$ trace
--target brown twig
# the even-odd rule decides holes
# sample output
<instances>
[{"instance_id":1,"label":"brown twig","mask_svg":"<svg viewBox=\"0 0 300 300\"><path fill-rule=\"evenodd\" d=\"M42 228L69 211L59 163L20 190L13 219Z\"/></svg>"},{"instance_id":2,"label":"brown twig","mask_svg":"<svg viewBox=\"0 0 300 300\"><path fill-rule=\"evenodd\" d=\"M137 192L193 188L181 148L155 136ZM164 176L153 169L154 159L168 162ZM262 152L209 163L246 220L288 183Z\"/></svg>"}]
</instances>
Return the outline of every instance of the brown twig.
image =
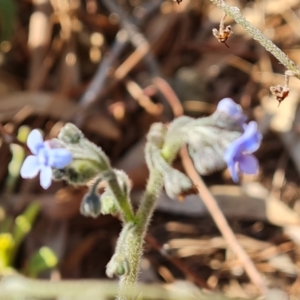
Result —
<instances>
[{"instance_id":1,"label":"brown twig","mask_svg":"<svg viewBox=\"0 0 300 300\"><path fill-rule=\"evenodd\" d=\"M28 83L28 89L33 90L37 90L40 88L39 71L42 64L45 58L48 47L50 43L50 38L52 23L51 17L52 9L49 1L34 0L33 2L35 11L31 15L29 24L28 43L28 47L31 53L30 72Z\"/></svg>"},{"instance_id":2,"label":"brown twig","mask_svg":"<svg viewBox=\"0 0 300 300\"><path fill-rule=\"evenodd\" d=\"M104 58L99 65L94 77L86 91L82 96L79 103L86 108L96 101L100 93L103 89L106 90L105 85L109 69L120 55L130 40L125 30L122 27L116 35L116 39L109 53ZM160 6L161 1L153 1L153 4L150 8L148 5L146 12L143 16L144 17L139 19L135 22L139 25L146 20L148 16ZM111 9L113 12L115 5L111 5L110 1L106 1L106 3ZM102 91L100 95L103 95Z\"/></svg>"},{"instance_id":3,"label":"brown twig","mask_svg":"<svg viewBox=\"0 0 300 300\"><path fill-rule=\"evenodd\" d=\"M145 238L145 241L150 245L164 257L170 261L174 265L185 274L187 278L192 279L190 280L199 286L199 287L209 289L209 288L205 281L201 278L199 276L183 263L181 259L176 256L170 255L158 242L153 236L148 233Z\"/></svg>"},{"instance_id":4,"label":"brown twig","mask_svg":"<svg viewBox=\"0 0 300 300\"><path fill-rule=\"evenodd\" d=\"M153 102L152 102L151 98L146 95L141 87L134 81L128 79L128 80L125 81L125 83L127 90L131 95L139 104L142 107L150 114L153 115L160 115L162 112L163 108L161 104L157 104Z\"/></svg>"},{"instance_id":5,"label":"brown twig","mask_svg":"<svg viewBox=\"0 0 300 300\"><path fill-rule=\"evenodd\" d=\"M283 185L284 185L286 169L288 163L289 157L288 153L285 150L280 156L277 164L276 169L273 176L271 189L270 192L270 196L280 197L280 191Z\"/></svg>"},{"instance_id":6,"label":"brown twig","mask_svg":"<svg viewBox=\"0 0 300 300\"><path fill-rule=\"evenodd\" d=\"M147 9L143 17L137 20L132 19L123 11L122 7L109 0L104 0L103 3L108 9L110 11L119 15L122 27L116 36L116 40L109 55L106 55L105 58L99 66L97 71L91 83L79 102L86 112L97 100L102 99L110 93L120 81L122 81L128 74L140 61L144 59L152 76L159 76L159 69L155 60L149 52L150 46L147 40L139 30L136 24L140 25L146 18L148 16L160 6L161 1L153 1L153 5ZM108 71L121 53L129 41L131 42L136 49L115 71L109 83L105 86L108 73ZM81 112L75 116L75 122L79 127L85 119L85 114L81 109ZM165 103L164 99L160 100L164 105Z\"/></svg>"},{"instance_id":7,"label":"brown twig","mask_svg":"<svg viewBox=\"0 0 300 300\"><path fill-rule=\"evenodd\" d=\"M229 246L232 250L237 256L243 264L245 270L251 280L263 295L264 295L269 291L261 276L254 264L246 252L241 246L218 205L216 201L195 169L191 160L189 156L186 148L183 148L181 152L181 158L186 172L196 187L202 200L206 206L207 209L210 213L213 219Z\"/></svg>"},{"instance_id":8,"label":"brown twig","mask_svg":"<svg viewBox=\"0 0 300 300\"><path fill-rule=\"evenodd\" d=\"M53 41L50 49L47 55L41 64L39 71L38 76L35 77L34 84L34 89L38 90L42 88L49 73L51 69L54 64L56 59L60 53L64 45L64 41L60 38L62 37L57 36Z\"/></svg>"},{"instance_id":9,"label":"brown twig","mask_svg":"<svg viewBox=\"0 0 300 300\"><path fill-rule=\"evenodd\" d=\"M169 103L174 115L174 117L179 117L179 116L183 115L184 111L180 101L173 89L172 89L167 81L160 77L157 77L153 79L153 82L156 87L157 87L164 96Z\"/></svg>"},{"instance_id":10,"label":"brown twig","mask_svg":"<svg viewBox=\"0 0 300 300\"><path fill-rule=\"evenodd\" d=\"M122 32L119 32L113 45L109 53L105 55L94 76L88 87L85 92L80 99L79 104L83 107L87 107L94 103L98 96L100 92L104 89L106 81L107 76L110 68L121 53L127 44L128 40L124 35L124 33L122 37Z\"/></svg>"}]
</instances>

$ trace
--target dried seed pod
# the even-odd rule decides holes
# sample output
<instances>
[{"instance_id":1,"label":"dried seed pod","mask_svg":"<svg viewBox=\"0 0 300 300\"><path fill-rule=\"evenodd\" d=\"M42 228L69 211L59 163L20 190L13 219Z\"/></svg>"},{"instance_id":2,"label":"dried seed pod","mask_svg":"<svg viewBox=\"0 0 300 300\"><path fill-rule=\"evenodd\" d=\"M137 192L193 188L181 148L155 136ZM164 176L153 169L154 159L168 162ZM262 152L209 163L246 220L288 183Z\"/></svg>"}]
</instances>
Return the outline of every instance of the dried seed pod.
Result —
<instances>
[{"instance_id":1,"label":"dried seed pod","mask_svg":"<svg viewBox=\"0 0 300 300\"><path fill-rule=\"evenodd\" d=\"M230 35L233 33L232 29L233 28L229 25L225 27L224 22L227 15L225 14L222 18L220 22L219 29L220 30L214 29L216 28L212 29L213 34L218 40L220 42L224 44L229 48L229 47L226 42Z\"/></svg>"},{"instance_id":2,"label":"dried seed pod","mask_svg":"<svg viewBox=\"0 0 300 300\"><path fill-rule=\"evenodd\" d=\"M214 28L212 31L214 36L218 39L218 41L224 44L229 48L229 47L226 42L230 35L233 33L232 28L230 25L226 26L226 28L221 28L221 24L220 26L220 29L218 30Z\"/></svg>"},{"instance_id":3,"label":"dried seed pod","mask_svg":"<svg viewBox=\"0 0 300 300\"><path fill-rule=\"evenodd\" d=\"M278 101L278 107L285 98L289 95L290 89L287 85L281 86L283 85L279 85L275 86L271 86L270 89L271 93L275 96L277 101Z\"/></svg>"}]
</instances>

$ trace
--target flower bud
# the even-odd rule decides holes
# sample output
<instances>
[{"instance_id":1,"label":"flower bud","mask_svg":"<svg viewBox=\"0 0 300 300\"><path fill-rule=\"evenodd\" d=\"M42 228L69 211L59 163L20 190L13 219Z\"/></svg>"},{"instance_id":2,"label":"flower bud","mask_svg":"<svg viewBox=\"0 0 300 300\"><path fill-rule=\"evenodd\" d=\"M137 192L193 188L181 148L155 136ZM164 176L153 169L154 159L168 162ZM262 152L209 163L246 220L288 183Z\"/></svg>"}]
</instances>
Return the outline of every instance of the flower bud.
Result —
<instances>
[{"instance_id":1,"label":"flower bud","mask_svg":"<svg viewBox=\"0 0 300 300\"><path fill-rule=\"evenodd\" d=\"M162 123L153 123L151 127L148 134L147 133L147 138L148 142L154 145L158 148L161 149L162 145L163 146L165 135L167 131L167 127Z\"/></svg>"},{"instance_id":2,"label":"flower bud","mask_svg":"<svg viewBox=\"0 0 300 300\"><path fill-rule=\"evenodd\" d=\"M74 159L68 166L63 169L53 169L53 173L52 171L54 181L55 180L60 180L64 179L71 184L78 185L84 185L97 176L101 171L98 165L94 162L89 160L81 159Z\"/></svg>"},{"instance_id":3,"label":"flower bud","mask_svg":"<svg viewBox=\"0 0 300 300\"><path fill-rule=\"evenodd\" d=\"M215 113L219 114L220 113L226 114L227 116L228 117L240 124L242 124L247 120L247 116L244 114L242 109L240 105L236 104L231 98L223 98L218 104L217 109Z\"/></svg>"},{"instance_id":4,"label":"flower bud","mask_svg":"<svg viewBox=\"0 0 300 300\"><path fill-rule=\"evenodd\" d=\"M113 255L113 256L109 262L106 267L106 275L110 278L111 278L115 275L117 276L121 276L129 274L130 268L129 264L125 256L117 253Z\"/></svg>"},{"instance_id":5,"label":"flower bud","mask_svg":"<svg viewBox=\"0 0 300 300\"><path fill-rule=\"evenodd\" d=\"M113 169L117 177L117 180L120 186L124 193L125 194L129 195L132 185L130 180L127 174L122 170Z\"/></svg>"},{"instance_id":6,"label":"flower bud","mask_svg":"<svg viewBox=\"0 0 300 300\"><path fill-rule=\"evenodd\" d=\"M106 188L106 189L102 195L100 196L101 198L101 212L103 215L106 214L116 215L117 214L119 210L117 204L116 206L117 201L115 198L114 194L112 192L109 188Z\"/></svg>"},{"instance_id":7,"label":"flower bud","mask_svg":"<svg viewBox=\"0 0 300 300\"><path fill-rule=\"evenodd\" d=\"M161 153L165 160L169 162L173 161L177 155L180 149L186 142L185 140L187 133L186 131L190 131L189 124L195 120L195 119L186 116L182 116L180 117L175 119L170 125L167 132L165 137L165 141L161 151Z\"/></svg>"},{"instance_id":8,"label":"flower bud","mask_svg":"<svg viewBox=\"0 0 300 300\"><path fill-rule=\"evenodd\" d=\"M87 217L91 217L96 218L100 215L101 211L101 202L99 196L95 193L89 193L85 195L81 203L80 210L81 214Z\"/></svg>"},{"instance_id":9,"label":"flower bud","mask_svg":"<svg viewBox=\"0 0 300 300\"><path fill-rule=\"evenodd\" d=\"M75 144L79 142L80 140L84 138L84 136L83 134L74 124L70 123L66 123L61 129L58 135L58 139L59 139L68 144Z\"/></svg>"},{"instance_id":10,"label":"flower bud","mask_svg":"<svg viewBox=\"0 0 300 300\"><path fill-rule=\"evenodd\" d=\"M180 198L186 194L193 190L193 185L190 179L184 174L176 169L170 168L170 171L164 174L164 182L165 190L168 196L173 199Z\"/></svg>"}]
</instances>

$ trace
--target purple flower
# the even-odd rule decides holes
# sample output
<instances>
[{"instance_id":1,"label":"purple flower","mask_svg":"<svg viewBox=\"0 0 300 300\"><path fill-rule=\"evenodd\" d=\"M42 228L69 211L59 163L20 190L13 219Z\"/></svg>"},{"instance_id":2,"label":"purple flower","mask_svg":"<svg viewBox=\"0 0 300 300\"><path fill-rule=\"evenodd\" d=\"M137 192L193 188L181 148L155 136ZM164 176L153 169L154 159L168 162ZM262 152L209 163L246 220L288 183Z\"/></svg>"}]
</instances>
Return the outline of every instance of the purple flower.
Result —
<instances>
[{"instance_id":1,"label":"purple flower","mask_svg":"<svg viewBox=\"0 0 300 300\"><path fill-rule=\"evenodd\" d=\"M238 123L242 126L247 119L246 115L244 114L242 109L240 105L236 104L231 98L224 98L218 103L217 110L218 112L222 112L226 114L232 118Z\"/></svg>"},{"instance_id":2,"label":"purple flower","mask_svg":"<svg viewBox=\"0 0 300 300\"><path fill-rule=\"evenodd\" d=\"M72 156L71 152L66 149L62 148L51 148L49 142L44 142L41 133L35 129L29 135L27 140L27 144L33 155L29 155L25 160L21 168L20 173L23 178L34 178L40 171L40 183L43 188L46 189L51 185L52 177L52 168L62 169L69 164L72 160Z\"/></svg>"},{"instance_id":3,"label":"purple flower","mask_svg":"<svg viewBox=\"0 0 300 300\"><path fill-rule=\"evenodd\" d=\"M238 173L240 172L248 174L256 174L258 170L258 162L255 156L251 154L259 148L261 142L262 136L257 129L257 124L255 121L251 121L248 125L244 124L244 133L238 138L231 143L226 150L224 154L224 159L227 164L234 182L238 182Z\"/></svg>"}]
</instances>

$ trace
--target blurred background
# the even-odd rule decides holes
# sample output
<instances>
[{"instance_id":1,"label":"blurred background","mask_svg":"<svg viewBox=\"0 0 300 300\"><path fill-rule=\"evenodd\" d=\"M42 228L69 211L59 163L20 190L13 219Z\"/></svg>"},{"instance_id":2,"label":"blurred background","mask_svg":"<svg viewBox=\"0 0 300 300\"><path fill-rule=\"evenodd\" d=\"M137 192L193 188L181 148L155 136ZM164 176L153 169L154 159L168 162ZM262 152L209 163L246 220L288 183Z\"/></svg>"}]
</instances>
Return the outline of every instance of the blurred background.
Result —
<instances>
[{"instance_id":1,"label":"blurred background","mask_svg":"<svg viewBox=\"0 0 300 300\"><path fill-rule=\"evenodd\" d=\"M300 87L298 79L290 78L290 95L279 106L274 96L270 95L269 86L284 83L284 67L227 16L224 25L232 25L233 33L227 41L228 48L213 36L212 29L217 28L224 14L208 0L184 0L179 3L168 0L0 0L0 275L5 276L17 272L33 278L59 279L106 279L105 267L112 255L121 226L118 218L104 215L95 219L82 217L79 212L80 203L88 188L67 186L65 182L54 182L48 190L41 189L38 178L27 180L20 179L19 171L28 152L24 146L29 132L35 128L41 129L46 139L55 137L66 121L75 123L89 139L104 149L115 167L125 169L133 183L133 202L137 205L148 176L143 153L144 137L153 122L168 122L182 114L199 117L211 114L220 100L225 97L231 97L242 106L250 120L256 120L264 137L261 147L256 154L260 162L260 173L255 177L244 177L240 185L233 185L227 169L203 178L217 200L238 239L269 286L284 291L290 295L290 299L300 299L300 195L299 191L300 153L300 116L298 108ZM188 196L185 201L171 200L162 192L146 241L140 281L150 283L174 283L181 281L233 297L250 298L258 295L257 289L244 272L243 266L230 249L198 196ZM238 6L246 18L267 36L298 64L300 59L300 3L296 0L227 0L228 4ZM181 168L179 159L176 163Z\"/></svg>"}]
</instances>

